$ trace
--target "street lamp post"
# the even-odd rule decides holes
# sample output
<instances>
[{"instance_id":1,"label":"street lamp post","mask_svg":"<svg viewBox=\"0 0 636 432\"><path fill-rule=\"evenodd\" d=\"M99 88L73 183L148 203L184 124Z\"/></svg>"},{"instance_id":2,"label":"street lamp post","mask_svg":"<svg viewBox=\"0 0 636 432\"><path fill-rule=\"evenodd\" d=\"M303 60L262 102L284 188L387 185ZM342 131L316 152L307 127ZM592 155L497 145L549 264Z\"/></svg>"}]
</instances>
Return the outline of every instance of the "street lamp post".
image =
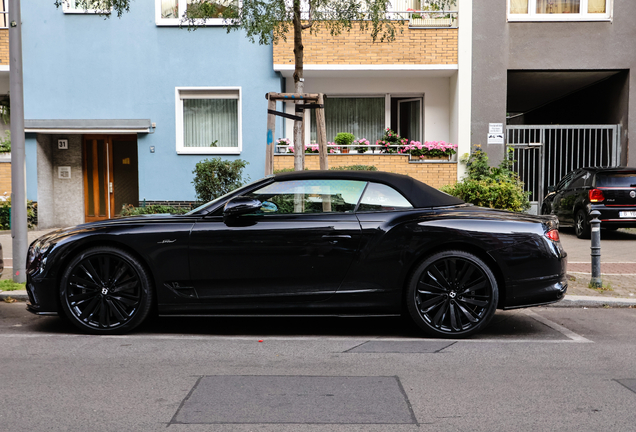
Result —
<instances>
[{"instance_id":1,"label":"street lamp post","mask_svg":"<svg viewBox=\"0 0 636 432\"><path fill-rule=\"evenodd\" d=\"M28 243L27 236L26 167L24 123L24 112L22 60L21 20L20 0L9 0L9 43L10 65L10 93L11 137L12 141L11 152L11 178L12 182L11 205L11 224L13 263L13 281L21 283L26 281L26 259Z\"/></svg>"}]
</instances>

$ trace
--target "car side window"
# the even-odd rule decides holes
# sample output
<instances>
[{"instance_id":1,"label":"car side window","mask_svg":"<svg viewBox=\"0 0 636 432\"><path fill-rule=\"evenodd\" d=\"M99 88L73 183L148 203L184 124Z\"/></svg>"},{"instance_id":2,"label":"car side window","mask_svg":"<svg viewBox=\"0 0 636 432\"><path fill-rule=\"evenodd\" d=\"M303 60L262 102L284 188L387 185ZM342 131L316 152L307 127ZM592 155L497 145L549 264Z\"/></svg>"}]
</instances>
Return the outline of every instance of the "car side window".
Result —
<instances>
[{"instance_id":1,"label":"car side window","mask_svg":"<svg viewBox=\"0 0 636 432\"><path fill-rule=\"evenodd\" d=\"M582 175L578 175L576 178L575 177L569 186L570 189L582 188L585 184L585 182L586 178L584 174L580 174Z\"/></svg>"},{"instance_id":2,"label":"car side window","mask_svg":"<svg viewBox=\"0 0 636 432\"><path fill-rule=\"evenodd\" d=\"M402 195L394 189L386 185L377 183L370 183L365 191L357 211L361 212L370 211L390 211L410 209L413 207L409 201Z\"/></svg>"},{"instance_id":3,"label":"car side window","mask_svg":"<svg viewBox=\"0 0 636 432\"><path fill-rule=\"evenodd\" d=\"M275 214L313 213L353 212L366 186L366 182L353 180L311 179L313 180L296 180L275 182L248 194L246 196L260 200L263 205L260 210L266 215Z\"/></svg>"},{"instance_id":4,"label":"car side window","mask_svg":"<svg viewBox=\"0 0 636 432\"><path fill-rule=\"evenodd\" d=\"M557 191L559 191L567 188L572 179L573 175L573 173L569 173L558 183L555 189Z\"/></svg>"}]
</instances>

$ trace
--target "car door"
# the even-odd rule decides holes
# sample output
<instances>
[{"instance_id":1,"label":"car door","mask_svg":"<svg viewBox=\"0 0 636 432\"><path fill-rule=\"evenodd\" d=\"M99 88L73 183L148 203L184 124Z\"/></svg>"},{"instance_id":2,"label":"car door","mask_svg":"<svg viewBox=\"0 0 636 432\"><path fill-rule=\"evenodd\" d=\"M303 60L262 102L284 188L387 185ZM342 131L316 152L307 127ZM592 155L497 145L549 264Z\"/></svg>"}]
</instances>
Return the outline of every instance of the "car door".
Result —
<instances>
[{"instance_id":1,"label":"car door","mask_svg":"<svg viewBox=\"0 0 636 432\"><path fill-rule=\"evenodd\" d=\"M572 171L562 178L560 182L556 185L555 190L555 195L553 201L553 214L557 215L561 223L572 222L572 217L570 214L568 217L568 209L563 205L568 203L562 202L568 186L571 181L574 174Z\"/></svg>"},{"instance_id":2,"label":"car door","mask_svg":"<svg viewBox=\"0 0 636 432\"><path fill-rule=\"evenodd\" d=\"M228 219L219 214L200 219L192 229L190 244L190 274L199 299L218 301L224 299L232 303L270 297L270 303L263 302L258 306L264 308L280 302L322 300L335 292L344 278L358 249L361 232L360 225L353 211L366 185L363 181L321 179L317 180L292 180L271 183L246 195L262 202L263 206L258 212Z\"/></svg>"},{"instance_id":3,"label":"car door","mask_svg":"<svg viewBox=\"0 0 636 432\"><path fill-rule=\"evenodd\" d=\"M574 223L574 214L575 208L578 208L576 204L581 201L582 192L584 191L585 181L585 172L581 171L577 171L567 183L563 190L559 192L560 205L559 208L559 219L566 223Z\"/></svg>"}]
</instances>

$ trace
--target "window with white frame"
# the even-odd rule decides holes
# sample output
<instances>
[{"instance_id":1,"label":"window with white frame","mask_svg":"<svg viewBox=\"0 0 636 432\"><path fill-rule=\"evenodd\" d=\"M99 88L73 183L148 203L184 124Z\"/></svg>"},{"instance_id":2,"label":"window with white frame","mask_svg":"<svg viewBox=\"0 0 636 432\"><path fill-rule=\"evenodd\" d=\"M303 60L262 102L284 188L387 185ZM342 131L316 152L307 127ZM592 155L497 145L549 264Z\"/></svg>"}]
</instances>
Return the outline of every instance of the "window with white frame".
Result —
<instances>
[{"instance_id":1,"label":"window with white frame","mask_svg":"<svg viewBox=\"0 0 636 432\"><path fill-rule=\"evenodd\" d=\"M508 0L508 21L607 21L611 20L611 0Z\"/></svg>"},{"instance_id":2,"label":"window with white frame","mask_svg":"<svg viewBox=\"0 0 636 432\"><path fill-rule=\"evenodd\" d=\"M238 6L238 0L155 0L156 4L156 25L173 26L180 25L181 21L190 7L190 12L194 11L195 13L192 17L196 18L196 10L204 3L206 3L206 11L212 10L216 16L215 18L209 18L204 21L196 24L205 25L222 25L227 23L223 16L229 8Z\"/></svg>"},{"instance_id":3,"label":"window with white frame","mask_svg":"<svg viewBox=\"0 0 636 432\"><path fill-rule=\"evenodd\" d=\"M178 154L240 154L242 148L241 123L241 87L177 87L176 92L176 149Z\"/></svg>"},{"instance_id":4,"label":"window with white frame","mask_svg":"<svg viewBox=\"0 0 636 432\"><path fill-rule=\"evenodd\" d=\"M81 14L79 13L98 14L109 14L112 9L104 0L63 0L62 3L62 9L64 13L74 13Z\"/></svg>"},{"instance_id":5,"label":"window with white frame","mask_svg":"<svg viewBox=\"0 0 636 432\"><path fill-rule=\"evenodd\" d=\"M382 136L385 126L385 97L328 97L325 101L325 119L327 139L332 140L338 132L347 132L351 133L358 139L365 138L374 144ZM312 109L311 116L311 125L310 140L313 142L317 141L315 113Z\"/></svg>"}]
</instances>

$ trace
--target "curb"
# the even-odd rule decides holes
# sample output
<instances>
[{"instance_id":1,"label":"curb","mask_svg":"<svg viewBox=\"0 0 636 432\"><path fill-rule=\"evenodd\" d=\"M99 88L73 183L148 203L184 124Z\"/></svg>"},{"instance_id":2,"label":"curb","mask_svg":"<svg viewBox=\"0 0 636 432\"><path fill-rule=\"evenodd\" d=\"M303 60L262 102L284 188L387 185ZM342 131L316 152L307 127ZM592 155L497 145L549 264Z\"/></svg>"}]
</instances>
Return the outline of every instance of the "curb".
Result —
<instances>
[{"instance_id":1,"label":"curb","mask_svg":"<svg viewBox=\"0 0 636 432\"><path fill-rule=\"evenodd\" d=\"M26 290L17 290L15 291L0 291L0 301L4 301L7 297L9 297L18 301L26 301L28 300L28 296Z\"/></svg>"},{"instance_id":2,"label":"curb","mask_svg":"<svg viewBox=\"0 0 636 432\"><path fill-rule=\"evenodd\" d=\"M636 307L636 298L621 298L611 297L589 296L569 295L565 295L564 299L556 303L545 305L545 307L578 308L582 307L595 308L602 308L606 307L617 308L631 308Z\"/></svg>"},{"instance_id":3,"label":"curb","mask_svg":"<svg viewBox=\"0 0 636 432\"><path fill-rule=\"evenodd\" d=\"M578 308L582 307L595 308L611 307L614 308L631 308L636 307L636 299L607 297L588 296L566 295L562 301L542 306L543 307ZM18 301L28 301L28 296L26 290L19 291L0 291L0 301L4 301L5 298L10 297Z\"/></svg>"}]
</instances>

